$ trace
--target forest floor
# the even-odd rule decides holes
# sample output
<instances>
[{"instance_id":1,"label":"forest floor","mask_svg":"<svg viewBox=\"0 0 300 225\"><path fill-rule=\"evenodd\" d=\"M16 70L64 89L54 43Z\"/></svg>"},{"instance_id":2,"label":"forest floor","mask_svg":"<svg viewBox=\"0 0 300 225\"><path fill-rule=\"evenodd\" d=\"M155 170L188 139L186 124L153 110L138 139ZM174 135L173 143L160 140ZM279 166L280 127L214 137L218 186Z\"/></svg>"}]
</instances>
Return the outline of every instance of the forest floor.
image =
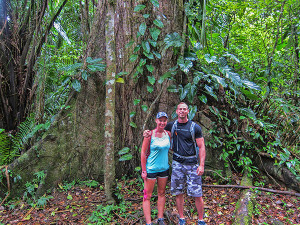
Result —
<instances>
[{"instance_id":1,"label":"forest floor","mask_svg":"<svg viewBox=\"0 0 300 225\"><path fill-rule=\"evenodd\" d=\"M21 200L9 201L0 206L0 224L15 224L19 225L28 224L144 224L144 220L142 208L142 187L141 180L137 179L123 179L118 181L118 197L123 200L118 206L106 205L104 189L102 184L97 185L95 188L81 185L60 184L59 187L47 195L51 199L42 207L37 204L29 204ZM252 224L300 224L300 198L295 196L278 194L253 190L256 200L253 211ZM205 207L205 222L208 224L232 224L234 211L242 189L234 188L223 188L203 187ZM178 220L178 216L175 205L175 199L171 195L167 186L166 195L166 199L165 220L166 224L176 224ZM196 212L192 197L185 197L185 213L187 220L187 224L195 224L197 220ZM156 215L157 211L155 206L157 199L154 191L152 200L153 206L152 214L154 215L153 221L156 222ZM214 185L215 181L209 177L205 177L204 184ZM276 187L271 185L265 185L266 188L276 189ZM238 183L239 176L237 174L234 180ZM43 200L44 199L40 199L40 204Z\"/></svg>"}]
</instances>

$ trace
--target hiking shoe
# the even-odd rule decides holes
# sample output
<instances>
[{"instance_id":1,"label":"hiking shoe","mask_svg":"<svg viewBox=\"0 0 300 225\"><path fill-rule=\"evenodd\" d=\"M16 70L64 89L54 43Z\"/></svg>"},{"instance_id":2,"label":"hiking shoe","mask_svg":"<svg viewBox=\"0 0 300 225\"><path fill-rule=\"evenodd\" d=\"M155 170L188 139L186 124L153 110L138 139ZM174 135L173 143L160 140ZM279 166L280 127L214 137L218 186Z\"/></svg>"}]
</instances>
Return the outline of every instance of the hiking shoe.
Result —
<instances>
[{"instance_id":1,"label":"hiking shoe","mask_svg":"<svg viewBox=\"0 0 300 225\"><path fill-rule=\"evenodd\" d=\"M164 218L159 218L157 221L157 225L165 225L164 220Z\"/></svg>"},{"instance_id":2,"label":"hiking shoe","mask_svg":"<svg viewBox=\"0 0 300 225\"><path fill-rule=\"evenodd\" d=\"M203 221L198 220L198 225L205 225L207 224Z\"/></svg>"},{"instance_id":3,"label":"hiking shoe","mask_svg":"<svg viewBox=\"0 0 300 225\"><path fill-rule=\"evenodd\" d=\"M186 224L186 220L185 219L179 218L179 224L177 225L185 225Z\"/></svg>"}]
</instances>

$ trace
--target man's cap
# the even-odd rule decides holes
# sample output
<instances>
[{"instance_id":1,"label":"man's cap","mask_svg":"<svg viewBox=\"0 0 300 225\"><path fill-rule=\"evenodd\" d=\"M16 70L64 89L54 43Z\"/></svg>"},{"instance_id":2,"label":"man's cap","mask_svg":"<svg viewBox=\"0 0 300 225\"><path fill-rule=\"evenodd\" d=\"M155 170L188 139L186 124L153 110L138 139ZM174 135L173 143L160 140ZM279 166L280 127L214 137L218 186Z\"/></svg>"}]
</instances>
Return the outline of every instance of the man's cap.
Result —
<instances>
[{"instance_id":1,"label":"man's cap","mask_svg":"<svg viewBox=\"0 0 300 225\"><path fill-rule=\"evenodd\" d=\"M164 117L168 118L167 114L164 112L158 112L156 118L159 118Z\"/></svg>"}]
</instances>

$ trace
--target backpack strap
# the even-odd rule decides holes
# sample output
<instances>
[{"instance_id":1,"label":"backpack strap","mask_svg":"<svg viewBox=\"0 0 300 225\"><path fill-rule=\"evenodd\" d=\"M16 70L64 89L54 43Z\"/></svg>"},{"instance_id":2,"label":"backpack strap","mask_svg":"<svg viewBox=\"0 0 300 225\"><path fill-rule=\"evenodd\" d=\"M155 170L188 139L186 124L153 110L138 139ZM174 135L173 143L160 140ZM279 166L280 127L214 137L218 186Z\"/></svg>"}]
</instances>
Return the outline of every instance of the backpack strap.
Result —
<instances>
[{"instance_id":1,"label":"backpack strap","mask_svg":"<svg viewBox=\"0 0 300 225\"><path fill-rule=\"evenodd\" d=\"M199 163L200 162L199 153L199 149L197 145L197 143L195 137L195 131L194 126L195 128L196 123L192 121L192 123L190 127L190 132L193 140L194 146L196 153L197 162Z\"/></svg>"},{"instance_id":2,"label":"backpack strap","mask_svg":"<svg viewBox=\"0 0 300 225\"><path fill-rule=\"evenodd\" d=\"M196 124L196 123L192 121L190 128L190 132L192 137L192 139L196 150L197 146L195 138L195 132L194 128Z\"/></svg>"}]
</instances>

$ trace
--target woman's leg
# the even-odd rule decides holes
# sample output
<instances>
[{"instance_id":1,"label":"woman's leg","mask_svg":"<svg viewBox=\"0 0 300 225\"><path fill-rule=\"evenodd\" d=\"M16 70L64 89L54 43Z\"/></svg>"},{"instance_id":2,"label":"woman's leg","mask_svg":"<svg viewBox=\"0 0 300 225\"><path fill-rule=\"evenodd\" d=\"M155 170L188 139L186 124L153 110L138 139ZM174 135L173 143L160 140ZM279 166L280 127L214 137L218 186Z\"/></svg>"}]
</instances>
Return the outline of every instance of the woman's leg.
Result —
<instances>
[{"instance_id":1,"label":"woman's leg","mask_svg":"<svg viewBox=\"0 0 300 225\"><path fill-rule=\"evenodd\" d=\"M165 195L165 191L168 178L167 177L161 178L158 177L157 180L158 184L157 185L158 199L157 203L158 213L158 218L162 218L165 216L163 216L165 205L166 198Z\"/></svg>"},{"instance_id":2,"label":"woman's leg","mask_svg":"<svg viewBox=\"0 0 300 225\"><path fill-rule=\"evenodd\" d=\"M144 190L145 188L147 193L147 197L145 200L143 197L143 208L144 214L146 221L147 224L150 224L151 222L151 205L150 201L151 197L154 187L156 180L157 179L148 179L148 177L145 181L144 186Z\"/></svg>"}]
</instances>

